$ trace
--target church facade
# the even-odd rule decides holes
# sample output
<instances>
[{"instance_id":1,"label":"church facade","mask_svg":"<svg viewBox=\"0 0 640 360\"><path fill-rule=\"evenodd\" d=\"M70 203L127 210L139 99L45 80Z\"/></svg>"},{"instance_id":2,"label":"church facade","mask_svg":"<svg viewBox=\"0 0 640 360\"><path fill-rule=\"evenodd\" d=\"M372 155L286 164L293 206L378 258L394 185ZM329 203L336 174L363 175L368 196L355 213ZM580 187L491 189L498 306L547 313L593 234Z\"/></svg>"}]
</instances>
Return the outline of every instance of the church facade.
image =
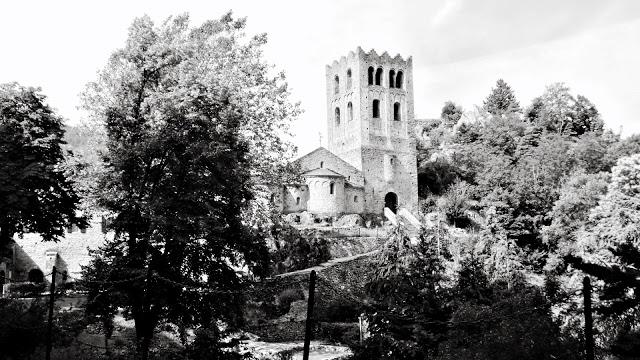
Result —
<instances>
[{"instance_id":1,"label":"church facade","mask_svg":"<svg viewBox=\"0 0 640 360\"><path fill-rule=\"evenodd\" d=\"M404 60L399 54L391 58L386 52L379 56L374 50L367 53L360 48L326 66L327 123L328 137L328 148L321 147L295 160L301 170L304 183L287 185L272 194L283 213L308 211L313 214L335 216L343 214L381 214L386 206L395 212L400 207L413 212L418 209L416 143L412 133L414 125L412 59Z\"/></svg>"}]
</instances>

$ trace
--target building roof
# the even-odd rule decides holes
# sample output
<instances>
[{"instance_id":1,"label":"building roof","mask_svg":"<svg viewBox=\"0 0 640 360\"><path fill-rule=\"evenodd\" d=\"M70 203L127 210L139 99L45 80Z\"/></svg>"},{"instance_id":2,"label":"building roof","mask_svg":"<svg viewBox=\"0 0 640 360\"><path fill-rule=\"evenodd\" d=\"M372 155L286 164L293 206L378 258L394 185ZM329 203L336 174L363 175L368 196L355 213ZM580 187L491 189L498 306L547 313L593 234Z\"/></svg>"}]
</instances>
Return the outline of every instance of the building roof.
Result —
<instances>
[{"instance_id":1,"label":"building roof","mask_svg":"<svg viewBox=\"0 0 640 360\"><path fill-rule=\"evenodd\" d=\"M29 259L22 259L18 261L28 261L33 265L20 264L17 266L22 267L26 266L30 267L35 266L44 272L47 260L46 253L52 251L57 252L60 261L64 263L69 275L76 277L80 276L82 270L82 266L88 265L91 260L90 250L95 250L107 242L109 238L113 238L113 233L106 234L102 233L100 221L92 221L90 225L84 233L77 229L70 233L66 233L58 242L45 242L39 234L27 233L21 238L15 237L14 241L21 251Z\"/></svg>"},{"instance_id":2,"label":"building roof","mask_svg":"<svg viewBox=\"0 0 640 360\"><path fill-rule=\"evenodd\" d=\"M364 177L362 171L355 167L345 160L323 147L319 147L297 159L292 163L300 165L300 169L304 172L309 172L315 170L319 165L324 168L329 169L349 180L352 183L357 186L364 186ZM320 165L323 160L325 162L325 166Z\"/></svg>"},{"instance_id":3,"label":"building roof","mask_svg":"<svg viewBox=\"0 0 640 360\"><path fill-rule=\"evenodd\" d=\"M344 176L336 172L326 168L317 168L312 170L304 172L301 176L323 177L340 177L344 178Z\"/></svg>"}]
</instances>

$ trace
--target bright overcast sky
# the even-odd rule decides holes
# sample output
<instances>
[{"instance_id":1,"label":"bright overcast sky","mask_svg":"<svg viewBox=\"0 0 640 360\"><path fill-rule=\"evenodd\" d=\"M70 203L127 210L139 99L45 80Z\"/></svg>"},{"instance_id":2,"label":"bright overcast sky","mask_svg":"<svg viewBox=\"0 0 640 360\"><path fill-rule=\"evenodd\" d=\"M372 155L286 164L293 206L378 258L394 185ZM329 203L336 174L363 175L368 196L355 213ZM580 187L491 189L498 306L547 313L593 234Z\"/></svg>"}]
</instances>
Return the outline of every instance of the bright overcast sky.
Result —
<instances>
[{"instance_id":1,"label":"bright overcast sky","mask_svg":"<svg viewBox=\"0 0 640 360\"><path fill-rule=\"evenodd\" d=\"M269 42L265 54L270 62L286 72L295 100L299 100L305 112L293 128L301 154L318 146L318 132L326 132L325 65L358 47L413 57L414 71L415 113L418 118L438 117L443 103L451 99L468 110L484 99L498 78L504 78L511 86L523 106L542 93L547 84L564 81L575 94L585 95L598 107L608 127L627 135L640 132L640 1L590 0L544 0L522 1L503 0L357 1L213 1L82 1L6 1L0 4L0 82L16 81L24 85L39 86L48 97L50 104L71 123L76 123L84 116L77 108L79 101L78 94L104 64L112 51L124 45L128 28L134 17L149 14L157 23L171 15L188 12L195 23L218 17L231 8L237 16L248 16L248 33L268 32Z\"/></svg>"}]
</instances>

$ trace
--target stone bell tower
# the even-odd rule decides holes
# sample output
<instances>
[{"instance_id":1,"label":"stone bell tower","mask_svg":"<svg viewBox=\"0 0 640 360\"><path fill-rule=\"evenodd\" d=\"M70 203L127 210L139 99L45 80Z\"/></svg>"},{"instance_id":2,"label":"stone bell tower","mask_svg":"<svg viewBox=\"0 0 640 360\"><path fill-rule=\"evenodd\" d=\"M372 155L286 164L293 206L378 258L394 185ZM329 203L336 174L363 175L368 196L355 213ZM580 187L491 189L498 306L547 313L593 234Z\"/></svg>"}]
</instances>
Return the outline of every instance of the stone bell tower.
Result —
<instances>
[{"instance_id":1,"label":"stone bell tower","mask_svg":"<svg viewBox=\"0 0 640 360\"><path fill-rule=\"evenodd\" d=\"M405 61L399 54L392 58L386 52L381 55L372 50L366 54L359 46L356 51L326 66L328 146L330 151L362 171L364 178L365 203L364 208L367 213L382 213L385 206L395 211L398 207L403 207L413 212L417 211L418 202L416 144L410 132L414 121L412 65L411 56Z\"/></svg>"}]
</instances>

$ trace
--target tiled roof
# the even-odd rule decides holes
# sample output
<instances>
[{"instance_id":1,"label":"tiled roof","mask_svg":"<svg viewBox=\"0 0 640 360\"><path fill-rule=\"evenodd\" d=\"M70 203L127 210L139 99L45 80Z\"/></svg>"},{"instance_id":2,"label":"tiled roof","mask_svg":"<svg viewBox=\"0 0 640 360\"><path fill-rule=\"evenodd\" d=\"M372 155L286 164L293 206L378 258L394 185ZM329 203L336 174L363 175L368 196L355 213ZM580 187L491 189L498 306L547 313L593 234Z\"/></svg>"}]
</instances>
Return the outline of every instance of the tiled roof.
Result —
<instances>
[{"instance_id":1,"label":"tiled roof","mask_svg":"<svg viewBox=\"0 0 640 360\"><path fill-rule=\"evenodd\" d=\"M326 168L317 168L303 173L302 176L327 177L344 177L344 176L334 171L330 170Z\"/></svg>"}]
</instances>

